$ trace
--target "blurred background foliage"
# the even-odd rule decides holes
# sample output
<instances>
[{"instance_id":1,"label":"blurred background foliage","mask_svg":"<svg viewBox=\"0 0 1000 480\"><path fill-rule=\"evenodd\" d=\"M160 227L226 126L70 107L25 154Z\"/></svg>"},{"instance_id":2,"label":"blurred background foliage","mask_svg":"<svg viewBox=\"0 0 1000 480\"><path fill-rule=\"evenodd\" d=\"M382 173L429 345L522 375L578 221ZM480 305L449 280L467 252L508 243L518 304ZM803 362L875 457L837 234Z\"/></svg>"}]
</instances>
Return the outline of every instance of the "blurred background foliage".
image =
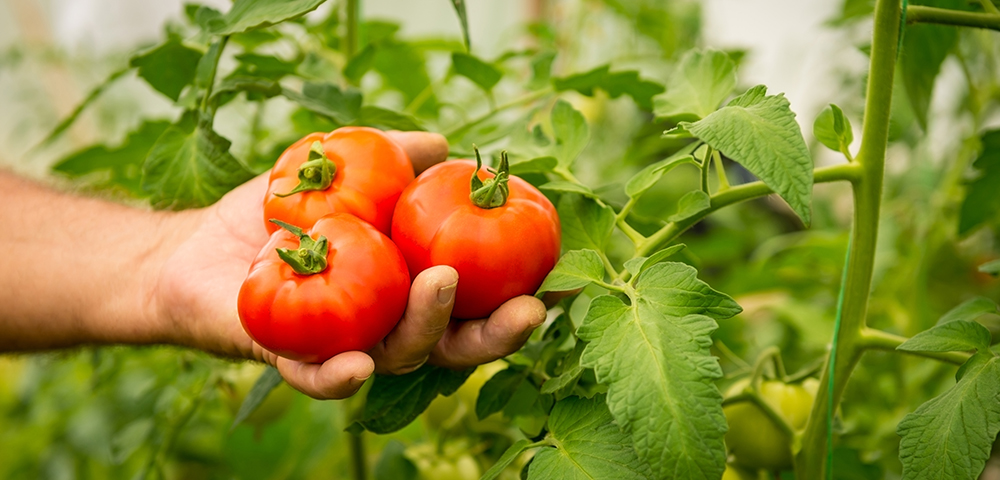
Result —
<instances>
[{"instance_id":1,"label":"blurred background foliage","mask_svg":"<svg viewBox=\"0 0 1000 480\"><path fill-rule=\"evenodd\" d=\"M454 15L438 21L431 33L407 34L407 22L362 15L356 46L347 46L344 3L331 0L315 12L277 27L234 36L220 67L221 79L250 75L300 87L317 80L361 93L364 104L395 113L343 121L280 96L270 98L252 93L229 94L218 110L214 128L233 143L231 152L255 173L266 171L284 148L304 134L350 122L445 132L455 156L468 156L473 142L490 155L508 148L516 162L552 137L547 115L556 98L566 98L586 117L593 135L574 172L614 207L623 205L622 183L642 167L666 157L683 145L659 135L673 124L654 118L648 96L633 93L643 81L662 87L680 55L693 47L723 47L741 67L741 88L755 84L770 55L732 44L708 11L747 9L715 2L635 0L536 0L517 5L520 17L498 16L510 25L487 40L475 28L491 22L471 1L472 52L487 65L466 76L452 53L465 51ZM290 391L274 391L266 404L273 410L230 429L235 410L259 369L172 347L139 348L107 347L0 357L0 478L346 478L353 467L345 428L358 408L357 400L319 402ZM976 268L999 257L997 214L960 229L961 207L977 174L971 165L982 150L980 133L1000 125L1000 44L994 32L931 27L909 35L902 54L896 92L883 217L869 324L908 337L933 325L947 310L977 295L1000 299L1000 281ZM148 193L140 185L143 158L156 138L180 113L186 93L166 85L156 91L130 72L113 81L64 137L38 148L39 141L83 98L69 84L93 87L124 66L141 45L120 43L97 54L80 55L60 45L42 13L61 4L12 0L4 21L23 32L0 52L0 77L5 112L2 165L59 186L142 206ZM720 388L746 372L762 349L777 345L790 372L813 365L829 343L851 212L848 186L817 184L812 229L806 230L781 200L767 197L719 211L684 235L684 260L698 268L700 278L736 299L745 310L739 317L721 323L714 350L727 374ZM532 426L501 412L481 421L474 414L477 389L502 363L482 367L456 395L439 398L417 423L389 436L364 435L364 464L375 479L476 478ZM878 479L899 476L897 423L904 415L951 384L952 367L896 355L870 353L851 381L838 423L837 478ZM856 127L860 126L871 1L830 1L822 33L851 61L831 59L808 96L788 94L808 140L817 110L830 101L840 105ZM678 198L699 183L697 170L680 168L643 197L632 214L649 232L675 211ZM198 51L197 7L186 6L171 14L158 39L178 39L165 64L139 68L173 68ZM613 72L636 71L640 80L625 94L608 87L575 90L573 77L606 66ZM912 44L925 40L947 43L939 59L924 58ZM611 255L616 263L631 255L628 240L616 233ZM740 184L753 177L727 160L729 181ZM576 322L590 297L586 291L567 311ZM811 140L818 166L836 158ZM1000 336L1000 317L986 315L979 320ZM524 457L505 472L503 478L518 478ZM524 177L539 185L546 178L528 172Z\"/></svg>"}]
</instances>

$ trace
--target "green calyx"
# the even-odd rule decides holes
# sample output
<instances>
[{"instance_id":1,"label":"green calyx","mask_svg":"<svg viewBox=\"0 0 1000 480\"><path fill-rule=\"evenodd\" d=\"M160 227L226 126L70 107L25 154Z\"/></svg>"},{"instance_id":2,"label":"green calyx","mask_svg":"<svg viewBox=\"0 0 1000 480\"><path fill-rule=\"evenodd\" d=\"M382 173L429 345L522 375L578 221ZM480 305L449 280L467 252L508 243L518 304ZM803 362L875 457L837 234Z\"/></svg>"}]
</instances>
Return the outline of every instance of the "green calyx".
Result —
<instances>
[{"instance_id":1,"label":"green calyx","mask_svg":"<svg viewBox=\"0 0 1000 480\"><path fill-rule=\"evenodd\" d=\"M276 248L277 253L282 260L292 267L295 272L301 275L310 275L323 272L329 266L326 259L329 249L327 237L321 236L316 241L308 235L299 227L274 219L269 220L277 225L299 237L300 244L298 249Z\"/></svg>"},{"instance_id":2,"label":"green calyx","mask_svg":"<svg viewBox=\"0 0 1000 480\"><path fill-rule=\"evenodd\" d=\"M477 166L471 178L470 192L470 199L477 207L488 209L504 206L509 196L509 166L506 151L501 151L501 161L498 170L487 169L496 176L491 179L483 181L477 176L482 164L481 158L478 148L474 145L477 162Z\"/></svg>"},{"instance_id":3,"label":"green calyx","mask_svg":"<svg viewBox=\"0 0 1000 480\"><path fill-rule=\"evenodd\" d=\"M316 190L324 190L330 187L337 170L336 164L327 158L321 142L315 140L310 148L308 160L300 166L298 172L299 184L291 191L283 194L279 193L273 193L279 197L286 197L303 191Z\"/></svg>"}]
</instances>

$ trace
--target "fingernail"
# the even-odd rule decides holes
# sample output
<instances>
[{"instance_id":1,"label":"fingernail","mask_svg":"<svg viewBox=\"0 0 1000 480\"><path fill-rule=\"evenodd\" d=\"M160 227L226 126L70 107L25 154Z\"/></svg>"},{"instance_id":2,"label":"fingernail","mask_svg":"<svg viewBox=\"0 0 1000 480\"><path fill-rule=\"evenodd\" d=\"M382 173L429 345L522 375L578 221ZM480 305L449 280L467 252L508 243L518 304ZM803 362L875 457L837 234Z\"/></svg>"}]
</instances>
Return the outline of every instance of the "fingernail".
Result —
<instances>
[{"instance_id":1,"label":"fingernail","mask_svg":"<svg viewBox=\"0 0 1000 480\"><path fill-rule=\"evenodd\" d=\"M438 291L438 300L440 304L445 305L451 302L454 298L457 286L457 282L452 284L444 287L441 287Z\"/></svg>"}]
</instances>

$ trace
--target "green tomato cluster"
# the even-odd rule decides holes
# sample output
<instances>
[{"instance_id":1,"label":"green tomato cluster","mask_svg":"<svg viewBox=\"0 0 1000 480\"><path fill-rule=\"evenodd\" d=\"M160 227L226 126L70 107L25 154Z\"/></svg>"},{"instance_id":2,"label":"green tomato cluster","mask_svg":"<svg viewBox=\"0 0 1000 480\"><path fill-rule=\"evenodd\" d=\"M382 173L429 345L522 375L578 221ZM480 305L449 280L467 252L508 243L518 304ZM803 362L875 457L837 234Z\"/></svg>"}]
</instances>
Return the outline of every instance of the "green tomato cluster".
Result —
<instances>
[{"instance_id":1,"label":"green tomato cluster","mask_svg":"<svg viewBox=\"0 0 1000 480\"><path fill-rule=\"evenodd\" d=\"M745 401L727 405L723 410L730 428L724 437L732 463L742 467L773 471L791 468L793 455L792 448L793 438L757 405L749 401ZM759 395L773 411L782 417L787 425L795 432L801 432L805 427L818 386L818 380L810 378L799 384L788 384L778 381L763 381L760 386ZM750 379L737 382L727 391L727 397L734 397L744 392L750 384Z\"/></svg>"}]
</instances>

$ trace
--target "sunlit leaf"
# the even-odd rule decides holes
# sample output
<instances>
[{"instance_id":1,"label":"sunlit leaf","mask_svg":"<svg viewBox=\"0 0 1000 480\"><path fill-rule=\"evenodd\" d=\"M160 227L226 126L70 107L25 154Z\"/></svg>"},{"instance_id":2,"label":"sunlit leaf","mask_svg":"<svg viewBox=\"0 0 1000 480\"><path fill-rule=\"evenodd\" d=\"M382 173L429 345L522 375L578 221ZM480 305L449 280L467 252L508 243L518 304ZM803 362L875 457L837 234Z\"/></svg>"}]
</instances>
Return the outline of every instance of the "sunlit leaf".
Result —
<instances>
[{"instance_id":1,"label":"sunlit leaf","mask_svg":"<svg viewBox=\"0 0 1000 480\"><path fill-rule=\"evenodd\" d=\"M682 58L667 82L665 92L654 98L654 112L657 117L672 119L697 119L706 117L717 109L723 100L729 96L736 84L736 66L726 53L714 50L699 51L695 50L687 53Z\"/></svg>"}]
</instances>

